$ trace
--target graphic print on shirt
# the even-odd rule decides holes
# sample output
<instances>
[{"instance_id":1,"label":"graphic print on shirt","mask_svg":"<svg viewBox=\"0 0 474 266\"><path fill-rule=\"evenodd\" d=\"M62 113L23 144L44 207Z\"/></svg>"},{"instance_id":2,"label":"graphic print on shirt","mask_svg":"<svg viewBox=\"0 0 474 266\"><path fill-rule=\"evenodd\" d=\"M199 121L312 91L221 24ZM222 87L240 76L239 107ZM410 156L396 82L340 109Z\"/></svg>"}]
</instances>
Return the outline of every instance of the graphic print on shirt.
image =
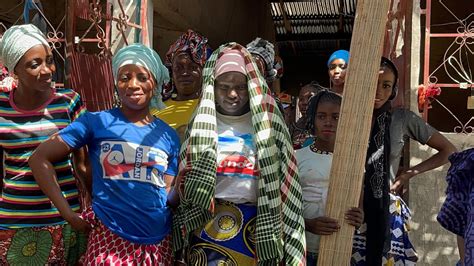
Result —
<instances>
[{"instance_id":1,"label":"graphic print on shirt","mask_svg":"<svg viewBox=\"0 0 474 266\"><path fill-rule=\"evenodd\" d=\"M251 134L246 134L239 136L219 136L218 145L218 161L217 174L225 176L231 176L235 177L256 179L258 175L258 170L255 164L255 156L254 152L255 150Z\"/></svg>"},{"instance_id":2,"label":"graphic print on shirt","mask_svg":"<svg viewBox=\"0 0 474 266\"><path fill-rule=\"evenodd\" d=\"M145 182L153 184L159 187L165 187L165 184L163 174L166 170L168 165L168 158L167 154L159 149L153 147L140 145L133 143L122 141L104 141L99 145L101 146L100 159L102 163L103 177L107 179Z\"/></svg>"}]
</instances>

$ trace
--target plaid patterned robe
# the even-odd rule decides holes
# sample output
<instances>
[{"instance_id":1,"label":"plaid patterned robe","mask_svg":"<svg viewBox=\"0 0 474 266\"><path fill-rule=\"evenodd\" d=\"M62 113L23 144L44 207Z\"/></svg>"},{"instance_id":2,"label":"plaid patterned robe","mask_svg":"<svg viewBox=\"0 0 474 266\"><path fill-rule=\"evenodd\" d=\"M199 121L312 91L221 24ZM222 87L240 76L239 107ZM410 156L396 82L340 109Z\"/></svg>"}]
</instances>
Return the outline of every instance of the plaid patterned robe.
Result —
<instances>
[{"instance_id":1,"label":"plaid patterned robe","mask_svg":"<svg viewBox=\"0 0 474 266\"><path fill-rule=\"evenodd\" d=\"M264 80L250 54L244 47L234 42L220 46L211 56L207 62L203 71L203 90L201 100L187 129L185 140L181 148L179 172L176 183L180 186L180 193L181 203L173 218L173 234L174 247L177 251L188 244L188 235L212 218L213 214L217 161L217 144L218 138L216 122L216 112L214 96L214 69L217 59L225 49L236 49L241 51L245 58L249 92L249 97L259 170L256 233L256 245L258 265L276 265L280 263L287 265L305 265L305 249L304 220L302 214L302 194L297 171L296 161L290 136L282 115L279 110Z\"/></svg>"}]
</instances>

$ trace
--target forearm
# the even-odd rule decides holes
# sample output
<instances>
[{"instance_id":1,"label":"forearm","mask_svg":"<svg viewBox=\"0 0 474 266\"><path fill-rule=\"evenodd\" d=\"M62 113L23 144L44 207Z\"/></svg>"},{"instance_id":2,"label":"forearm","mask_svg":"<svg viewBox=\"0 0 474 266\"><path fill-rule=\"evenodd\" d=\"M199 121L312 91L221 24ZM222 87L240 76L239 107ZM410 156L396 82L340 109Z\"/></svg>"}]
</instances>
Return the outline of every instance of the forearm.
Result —
<instances>
[{"instance_id":1,"label":"forearm","mask_svg":"<svg viewBox=\"0 0 474 266\"><path fill-rule=\"evenodd\" d=\"M168 195L167 199L168 203L169 206L174 209L177 208L180 202L179 193L177 189L173 186L169 192Z\"/></svg>"},{"instance_id":2,"label":"forearm","mask_svg":"<svg viewBox=\"0 0 474 266\"><path fill-rule=\"evenodd\" d=\"M463 237L457 236L457 243L460 256L461 265L464 265L465 249L465 245Z\"/></svg>"},{"instance_id":3,"label":"forearm","mask_svg":"<svg viewBox=\"0 0 474 266\"><path fill-rule=\"evenodd\" d=\"M165 175L166 190L168 194L167 203L170 207L174 209L175 208L179 205L180 200L179 193L179 186L181 183L180 181L181 179L177 177L175 178L174 176L170 175Z\"/></svg>"},{"instance_id":4,"label":"forearm","mask_svg":"<svg viewBox=\"0 0 474 266\"><path fill-rule=\"evenodd\" d=\"M86 148L84 147L82 148L74 151L73 154L73 163L76 176L79 180L79 181L85 188L89 194L90 196L92 193L92 170L90 164L89 159Z\"/></svg>"},{"instance_id":5,"label":"forearm","mask_svg":"<svg viewBox=\"0 0 474 266\"><path fill-rule=\"evenodd\" d=\"M451 153L452 152L448 152L440 151L426 160L412 167L411 167L406 171L405 172L411 175L411 177L428 171L436 168L448 162L448 158Z\"/></svg>"},{"instance_id":6,"label":"forearm","mask_svg":"<svg viewBox=\"0 0 474 266\"><path fill-rule=\"evenodd\" d=\"M52 163L43 158L40 158L34 154L30 157L29 161L30 169L31 167L35 179L38 185L45 195L52 201L54 205L59 211L62 216L67 221L74 213L61 191L57 179L56 173L52 164Z\"/></svg>"}]
</instances>

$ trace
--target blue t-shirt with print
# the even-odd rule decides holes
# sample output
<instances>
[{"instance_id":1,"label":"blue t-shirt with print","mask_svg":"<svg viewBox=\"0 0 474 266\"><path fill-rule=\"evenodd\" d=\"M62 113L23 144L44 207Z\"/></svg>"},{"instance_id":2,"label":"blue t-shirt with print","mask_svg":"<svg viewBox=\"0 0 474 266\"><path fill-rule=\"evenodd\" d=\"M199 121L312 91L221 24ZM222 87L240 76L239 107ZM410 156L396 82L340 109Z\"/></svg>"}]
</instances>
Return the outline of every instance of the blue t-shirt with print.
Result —
<instances>
[{"instance_id":1,"label":"blue t-shirt with print","mask_svg":"<svg viewBox=\"0 0 474 266\"><path fill-rule=\"evenodd\" d=\"M156 244L169 234L171 226L171 213L166 204L167 194L165 189L164 174L176 176L179 147L179 138L175 131L160 119L156 119L150 124L143 126L138 126L128 121L119 109L114 109L105 111L85 114L59 133L61 137L71 148L76 149L86 145L88 146L90 160L93 172L93 209L98 219L114 233L132 242L142 244Z\"/></svg>"}]
</instances>

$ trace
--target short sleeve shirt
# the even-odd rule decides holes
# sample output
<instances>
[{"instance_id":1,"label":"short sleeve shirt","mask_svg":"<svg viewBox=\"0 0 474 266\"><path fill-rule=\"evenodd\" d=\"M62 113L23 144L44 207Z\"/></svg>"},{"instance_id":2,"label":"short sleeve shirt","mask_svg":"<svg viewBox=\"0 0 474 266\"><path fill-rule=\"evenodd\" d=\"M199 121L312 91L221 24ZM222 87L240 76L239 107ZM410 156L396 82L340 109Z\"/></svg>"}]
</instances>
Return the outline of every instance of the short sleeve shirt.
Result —
<instances>
[{"instance_id":1,"label":"short sleeve shirt","mask_svg":"<svg viewBox=\"0 0 474 266\"><path fill-rule=\"evenodd\" d=\"M16 105L14 99L15 90L0 93L0 147L3 152L3 182L1 182L0 205L0 228L11 229L29 227L38 227L66 223L57 209L39 187L28 164L28 159L36 148L53 134L64 128L85 112L85 110L77 93L70 89L54 89L48 101L34 110L23 110ZM53 164L60 189L73 211L80 211L79 196L72 170L70 155Z\"/></svg>"},{"instance_id":2,"label":"short sleeve shirt","mask_svg":"<svg viewBox=\"0 0 474 266\"><path fill-rule=\"evenodd\" d=\"M165 174L175 176L177 172L177 164L179 148L179 139L175 131L158 118L146 126L138 126L128 121L118 108L106 111L86 114L59 133L61 137L71 148L77 148L87 144L93 172L93 209L100 221L104 223L112 232L132 242L143 244L157 244L169 233L171 226L171 214L166 204L167 196L164 179Z\"/></svg>"},{"instance_id":3,"label":"short sleeve shirt","mask_svg":"<svg viewBox=\"0 0 474 266\"><path fill-rule=\"evenodd\" d=\"M217 120L218 139L217 156L216 183L215 197L235 203L247 203L256 204L257 200L257 184L258 170L256 156L256 150L253 138L253 129L251 123L251 115L250 112L241 116L227 116L217 113Z\"/></svg>"},{"instance_id":4,"label":"short sleeve shirt","mask_svg":"<svg viewBox=\"0 0 474 266\"><path fill-rule=\"evenodd\" d=\"M422 118L411 111L404 109L395 109L392 114L390 129L390 141L391 145L390 160L390 174L392 182L396 176L398 169L401 155L404 144L411 139L415 140L422 144L426 144L429 140L436 130L424 121Z\"/></svg>"}]
</instances>

